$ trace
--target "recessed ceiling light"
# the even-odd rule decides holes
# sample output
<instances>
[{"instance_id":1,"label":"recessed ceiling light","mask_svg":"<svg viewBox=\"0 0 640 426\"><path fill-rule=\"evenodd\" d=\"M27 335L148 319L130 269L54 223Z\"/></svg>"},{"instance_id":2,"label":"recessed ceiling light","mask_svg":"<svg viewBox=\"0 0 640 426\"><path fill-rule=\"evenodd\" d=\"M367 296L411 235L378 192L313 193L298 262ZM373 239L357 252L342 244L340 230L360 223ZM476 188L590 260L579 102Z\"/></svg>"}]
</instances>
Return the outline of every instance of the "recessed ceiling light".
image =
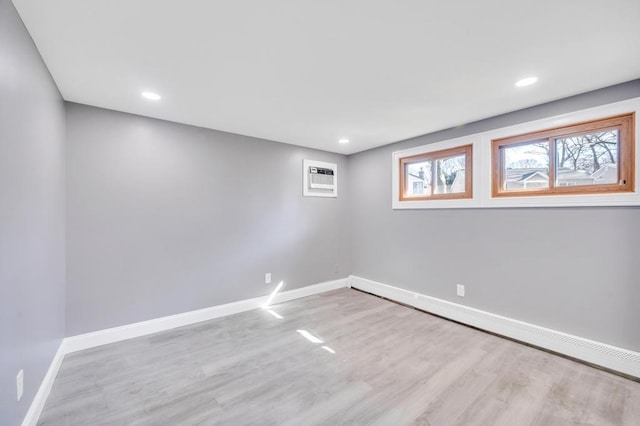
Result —
<instances>
[{"instance_id":1,"label":"recessed ceiling light","mask_svg":"<svg viewBox=\"0 0 640 426\"><path fill-rule=\"evenodd\" d=\"M142 97L147 98L145 99L156 101L161 99L161 97L159 94L152 92L151 92L146 91L141 93Z\"/></svg>"},{"instance_id":2,"label":"recessed ceiling light","mask_svg":"<svg viewBox=\"0 0 640 426\"><path fill-rule=\"evenodd\" d=\"M523 87L531 85L537 82L538 78L533 76L531 77L523 78L515 83L515 86L519 87Z\"/></svg>"},{"instance_id":3,"label":"recessed ceiling light","mask_svg":"<svg viewBox=\"0 0 640 426\"><path fill-rule=\"evenodd\" d=\"M349 143L349 139L343 138L342 138L337 141L341 144L345 144Z\"/></svg>"}]
</instances>

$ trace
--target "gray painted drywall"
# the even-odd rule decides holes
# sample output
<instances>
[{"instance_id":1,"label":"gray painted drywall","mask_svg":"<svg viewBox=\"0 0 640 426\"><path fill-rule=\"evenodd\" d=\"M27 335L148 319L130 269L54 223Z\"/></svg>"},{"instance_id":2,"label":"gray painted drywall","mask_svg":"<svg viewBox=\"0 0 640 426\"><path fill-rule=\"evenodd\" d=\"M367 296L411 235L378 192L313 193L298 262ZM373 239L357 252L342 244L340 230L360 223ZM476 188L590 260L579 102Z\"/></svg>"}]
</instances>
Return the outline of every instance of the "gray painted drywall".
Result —
<instances>
[{"instance_id":1,"label":"gray painted drywall","mask_svg":"<svg viewBox=\"0 0 640 426\"><path fill-rule=\"evenodd\" d=\"M413 139L349 157L67 103L67 201L68 283L66 290L67 336L267 294L281 278L290 289L354 274L631 349L640 350L638 266L634 254L640 242L639 208L597 208L392 211L390 204L390 154L394 151L640 95L640 80ZM38 53L10 1L0 0L0 293L0 424L18 424L22 420L65 332L65 199L64 104ZM301 165L303 157L339 163L341 187L339 199L303 198L301 194ZM15 375L20 368L25 369L25 396L19 404L15 400ZM456 282L467 284L467 298L459 299L454 296ZM272 272L274 285L263 285L264 272ZM532 262L545 267L531 269Z\"/></svg>"},{"instance_id":2,"label":"gray painted drywall","mask_svg":"<svg viewBox=\"0 0 640 426\"><path fill-rule=\"evenodd\" d=\"M269 294L277 282L284 279L287 290L347 276L349 269L346 156L75 104L67 103L67 332L68 336ZM302 198L302 162L304 158L338 163L339 198ZM272 272L273 285L264 284L265 272Z\"/></svg>"},{"instance_id":3,"label":"gray painted drywall","mask_svg":"<svg viewBox=\"0 0 640 426\"><path fill-rule=\"evenodd\" d=\"M391 210L391 153L395 151L630 98L640 96L640 79L631 82L390 145L353 155L349 159L350 209L352 233L352 274L495 313L634 350L640 351L640 263L637 258L640 241L640 208L537 208L437 210ZM457 283L466 285L466 298L457 298L455 288Z\"/></svg>"},{"instance_id":4,"label":"gray painted drywall","mask_svg":"<svg viewBox=\"0 0 640 426\"><path fill-rule=\"evenodd\" d=\"M0 0L0 425L20 425L64 335L65 260L64 233L64 103L40 56L10 0ZM16 373L23 368L25 385L23 399L16 403Z\"/></svg>"}]
</instances>

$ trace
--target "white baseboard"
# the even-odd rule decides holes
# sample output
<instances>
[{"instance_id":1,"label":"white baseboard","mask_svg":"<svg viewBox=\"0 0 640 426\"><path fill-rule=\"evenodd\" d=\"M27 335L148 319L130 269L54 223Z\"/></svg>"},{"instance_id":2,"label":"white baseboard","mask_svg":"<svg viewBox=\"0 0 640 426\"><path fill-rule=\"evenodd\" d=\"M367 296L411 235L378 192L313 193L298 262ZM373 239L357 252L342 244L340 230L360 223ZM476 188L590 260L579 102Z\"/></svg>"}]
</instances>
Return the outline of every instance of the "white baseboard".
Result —
<instances>
[{"instance_id":1,"label":"white baseboard","mask_svg":"<svg viewBox=\"0 0 640 426\"><path fill-rule=\"evenodd\" d=\"M22 426L35 426L43 409L59 370L66 352L64 339L63 339L51 363L29 408L22 423Z\"/></svg>"},{"instance_id":2,"label":"white baseboard","mask_svg":"<svg viewBox=\"0 0 640 426\"><path fill-rule=\"evenodd\" d=\"M418 293L351 275L349 279L349 286L402 303L450 319L559 353L635 377L640 379L640 353L618 347L531 324Z\"/></svg>"},{"instance_id":3,"label":"white baseboard","mask_svg":"<svg viewBox=\"0 0 640 426\"><path fill-rule=\"evenodd\" d=\"M93 332L65 338L66 354L107 344L151 334L217 318L244 312L261 307L267 300L268 296L264 296L187 312ZM304 297L347 286L348 278L344 278L290 290L286 290L279 293L272 304Z\"/></svg>"},{"instance_id":4,"label":"white baseboard","mask_svg":"<svg viewBox=\"0 0 640 426\"><path fill-rule=\"evenodd\" d=\"M262 307L269 297L265 296L230 303L126 325L74 336L63 339L37 392L23 421L22 426L35 426L43 409L65 355L69 353L172 329L183 326L243 312ZM272 303L272 305L337 289L347 287L349 278L342 278L296 289L280 292Z\"/></svg>"},{"instance_id":5,"label":"white baseboard","mask_svg":"<svg viewBox=\"0 0 640 426\"><path fill-rule=\"evenodd\" d=\"M79 351L103 345L130 339L204 321L251 310L259 307L267 298L259 297L182 313L153 319L83 334L67 337L65 341L68 353Z\"/></svg>"}]
</instances>

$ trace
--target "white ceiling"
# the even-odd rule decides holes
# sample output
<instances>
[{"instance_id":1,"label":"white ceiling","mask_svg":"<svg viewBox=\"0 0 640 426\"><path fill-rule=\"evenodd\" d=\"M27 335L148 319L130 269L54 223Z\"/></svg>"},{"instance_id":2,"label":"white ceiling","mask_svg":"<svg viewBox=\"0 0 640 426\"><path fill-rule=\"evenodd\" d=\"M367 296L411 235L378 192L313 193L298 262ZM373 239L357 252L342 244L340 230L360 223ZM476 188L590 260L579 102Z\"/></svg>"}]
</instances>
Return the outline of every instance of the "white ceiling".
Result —
<instances>
[{"instance_id":1,"label":"white ceiling","mask_svg":"<svg viewBox=\"0 0 640 426\"><path fill-rule=\"evenodd\" d=\"M457 1L419 0L180 0L13 0L66 100L204 127L347 154L640 77L640 0L461 0ZM513 87L516 80L531 75L539 76L539 83L525 88ZM162 100L153 103L139 96L144 89L160 93ZM349 145L338 145L338 138L350 138Z\"/></svg>"}]
</instances>

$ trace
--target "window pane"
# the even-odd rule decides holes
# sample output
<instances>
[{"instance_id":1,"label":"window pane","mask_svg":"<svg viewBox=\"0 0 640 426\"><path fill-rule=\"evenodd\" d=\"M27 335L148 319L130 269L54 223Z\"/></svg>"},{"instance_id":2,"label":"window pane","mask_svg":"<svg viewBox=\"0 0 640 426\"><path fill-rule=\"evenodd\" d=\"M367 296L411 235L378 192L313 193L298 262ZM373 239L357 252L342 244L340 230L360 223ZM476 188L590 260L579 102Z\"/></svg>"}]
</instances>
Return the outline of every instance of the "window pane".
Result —
<instances>
[{"instance_id":1,"label":"window pane","mask_svg":"<svg viewBox=\"0 0 640 426\"><path fill-rule=\"evenodd\" d=\"M618 182L618 150L619 134L618 129L556 139L556 162L557 166L556 181L556 186L577 186L601 184L610 184Z\"/></svg>"},{"instance_id":2,"label":"window pane","mask_svg":"<svg viewBox=\"0 0 640 426\"><path fill-rule=\"evenodd\" d=\"M460 155L458 156L435 160L436 176L435 194L456 193L464 193L466 189L465 186L465 155Z\"/></svg>"},{"instance_id":3,"label":"window pane","mask_svg":"<svg viewBox=\"0 0 640 426\"><path fill-rule=\"evenodd\" d=\"M500 147L504 155L504 190L522 190L549 187L549 144L547 140L541 140L522 145Z\"/></svg>"},{"instance_id":4,"label":"window pane","mask_svg":"<svg viewBox=\"0 0 640 426\"><path fill-rule=\"evenodd\" d=\"M405 177L407 196L428 196L432 195L431 187L432 171L432 161L423 161L425 162L412 163L406 165L406 173Z\"/></svg>"}]
</instances>

